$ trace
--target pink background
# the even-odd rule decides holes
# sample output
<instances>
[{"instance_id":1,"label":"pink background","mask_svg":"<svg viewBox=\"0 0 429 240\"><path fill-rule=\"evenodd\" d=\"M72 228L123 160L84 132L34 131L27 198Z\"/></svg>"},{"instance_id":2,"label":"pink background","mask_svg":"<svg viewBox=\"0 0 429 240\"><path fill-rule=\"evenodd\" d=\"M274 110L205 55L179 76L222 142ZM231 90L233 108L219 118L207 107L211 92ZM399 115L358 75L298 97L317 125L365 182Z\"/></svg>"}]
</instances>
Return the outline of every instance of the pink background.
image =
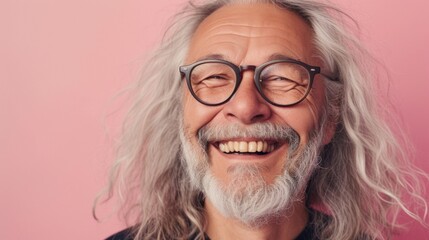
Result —
<instances>
[{"instance_id":1,"label":"pink background","mask_svg":"<svg viewBox=\"0 0 429 240\"><path fill-rule=\"evenodd\" d=\"M136 77L138 68L144 61L145 53L161 36L169 17L185 0L138 1L134 0L67 0L0 0L0 115L0 230L2 239L101 239L123 227L112 213L108 211L109 206L102 209L103 223L98 223L91 218L92 201L105 182L108 166L112 159L112 137L116 136L122 112L118 111L124 98L115 98L116 94ZM429 15L427 0L414 0L408 5L398 0L359 1L337 0L360 24L364 41L390 73L391 86L383 91L395 104L416 151L417 165L429 172L429 129L429 109L427 105L429 88ZM427 231L413 223L410 230L396 239L429 239Z\"/></svg>"}]
</instances>

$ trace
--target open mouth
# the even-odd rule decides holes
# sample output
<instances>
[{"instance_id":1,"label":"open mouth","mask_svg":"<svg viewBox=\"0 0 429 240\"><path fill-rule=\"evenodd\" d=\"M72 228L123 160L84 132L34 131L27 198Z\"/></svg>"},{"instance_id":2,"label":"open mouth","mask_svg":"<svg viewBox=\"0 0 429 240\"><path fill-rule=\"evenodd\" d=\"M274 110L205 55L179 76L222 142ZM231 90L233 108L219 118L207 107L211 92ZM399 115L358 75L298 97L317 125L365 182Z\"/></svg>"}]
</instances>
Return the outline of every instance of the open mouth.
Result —
<instances>
[{"instance_id":1,"label":"open mouth","mask_svg":"<svg viewBox=\"0 0 429 240\"><path fill-rule=\"evenodd\" d=\"M214 145L222 152L226 154L251 154L264 155L270 153L280 146L279 142L266 140L261 140L257 141L226 141L216 142Z\"/></svg>"}]
</instances>

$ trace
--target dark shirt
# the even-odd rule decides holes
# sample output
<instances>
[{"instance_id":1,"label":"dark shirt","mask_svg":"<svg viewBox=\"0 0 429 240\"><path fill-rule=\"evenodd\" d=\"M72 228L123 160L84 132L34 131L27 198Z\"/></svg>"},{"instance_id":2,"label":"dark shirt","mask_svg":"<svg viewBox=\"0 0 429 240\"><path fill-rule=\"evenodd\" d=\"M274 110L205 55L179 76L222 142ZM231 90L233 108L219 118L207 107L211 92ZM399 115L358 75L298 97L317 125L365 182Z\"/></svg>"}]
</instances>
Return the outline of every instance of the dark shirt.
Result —
<instances>
[{"instance_id":1,"label":"dark shirt","mask_svg":"<svg viewBox=\"0 0 429 240\"><path fill-rule=\"evenodd\" d=\"M317 237L313 221L316 213L313 209L309 208L308 210L309 214L308 224L306 226L303 230L295 239L296 240L321 240ZM126 229L121 231L107 238L106 240L133 240L133 237L132 228L128 228ZM323 221L325 222L329 221L329 217L326 215L324 215L324 219ZM196 236L192 236L187 240L195 240ZM205 240L210 240L210 239L206 234L205 236Z\"/></svg>"},{"instance_id":2,"label":"dark shirt","mask_svg":"<svg viewBox=\"0 0 429 240\"><path fill-rule=\"evenodd\" d=\"M315 230L313 224L312 225L310 220L309 222L310 222L300 234L295 240L318 240L320 239L316 237ZM131 228L128 228L113 235L107 238L106 240L132 240L133 236L131 232ZM210 240L210 239L206 234L205 236L205 240ZM196 237L192 237L188 239L190 240L194 240L195 238Z\"/></svg>"}]
</instances>

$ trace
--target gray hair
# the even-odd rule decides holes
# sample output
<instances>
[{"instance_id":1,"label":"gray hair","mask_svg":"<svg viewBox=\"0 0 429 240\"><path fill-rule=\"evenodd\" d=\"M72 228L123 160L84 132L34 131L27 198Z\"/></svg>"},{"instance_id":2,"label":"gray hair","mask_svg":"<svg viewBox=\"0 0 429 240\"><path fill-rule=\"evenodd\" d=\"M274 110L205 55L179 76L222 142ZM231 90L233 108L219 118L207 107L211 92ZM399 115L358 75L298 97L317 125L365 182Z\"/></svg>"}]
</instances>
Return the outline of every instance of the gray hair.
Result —
<instances>
[{"instance_id":1,"label":"gray hair","mask_svg":"<svg viewBox=\"0 0 429 240\"><path fill-rule=\"evenodd\" d=\"M322 150L320 167L314 173L309 183L307 193L321 203L332 216L331 221L319 221L324 215L316 212L315 221L319 236L324 239L357 239L364 235L371 239L388 239L398 226L397 215L402 212L423 223L416 208L407 207L402 199L405 192L422 211L425 218L427 208L425 199L420 195L419 176L424 174L410 166L406 150L393 134L381 116L372 88L373 75L370 70L368 55L355 36L341 23L345 14L330 5L310 0L216 0L203 3L191 2L175 19L158 48L145 66L133 92L134 100L123 127L123 134L117 150L117 157L111 170L109 182L105 192L108 198L116 193L120 198L120 203L127 218L134 222L135 239L185 239L192 235L202 238L206 220L202 212L201 193L192 188L184 166L180 160L179 117L181 113L181 92L182 82L177 67L183 64L188 50L190 39L198 25L209 15L226 4L259 2L270 3L295 12L308 22L314 31L314 43L323 62L337 77L341 83L326 82L327 103L326 110L328 119L336 124L336 132L332 141Z\"/></svg>"}]
</instances>

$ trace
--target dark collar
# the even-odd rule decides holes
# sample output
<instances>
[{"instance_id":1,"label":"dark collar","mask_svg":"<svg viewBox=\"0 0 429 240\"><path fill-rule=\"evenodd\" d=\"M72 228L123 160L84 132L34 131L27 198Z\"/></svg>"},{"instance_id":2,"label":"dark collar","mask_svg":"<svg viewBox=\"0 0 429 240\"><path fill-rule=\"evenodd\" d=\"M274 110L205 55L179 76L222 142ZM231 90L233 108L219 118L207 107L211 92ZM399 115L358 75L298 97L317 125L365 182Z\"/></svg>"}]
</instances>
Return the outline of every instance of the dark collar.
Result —
<instances>
[{"instance_id":1,"label":"dark collar","mask_svg":"<svg viewBox=\"0 0 429 240\"><path fill-rule=\"evenodd\" d=\"M319 240L319 239L316 234L314 223L313 221L315 212L311 209L309 209L309 220L307 225L306 226L303 230L295 240ZM121 231L105 239L108 240L132 240L134 236L133 235L132 228L128 228L126 229ZM197 235L197 233L189 238L189 240L195 240ZM210 240L210 239L205 233L205 240Z\"/></svg>"}]
</instances>

